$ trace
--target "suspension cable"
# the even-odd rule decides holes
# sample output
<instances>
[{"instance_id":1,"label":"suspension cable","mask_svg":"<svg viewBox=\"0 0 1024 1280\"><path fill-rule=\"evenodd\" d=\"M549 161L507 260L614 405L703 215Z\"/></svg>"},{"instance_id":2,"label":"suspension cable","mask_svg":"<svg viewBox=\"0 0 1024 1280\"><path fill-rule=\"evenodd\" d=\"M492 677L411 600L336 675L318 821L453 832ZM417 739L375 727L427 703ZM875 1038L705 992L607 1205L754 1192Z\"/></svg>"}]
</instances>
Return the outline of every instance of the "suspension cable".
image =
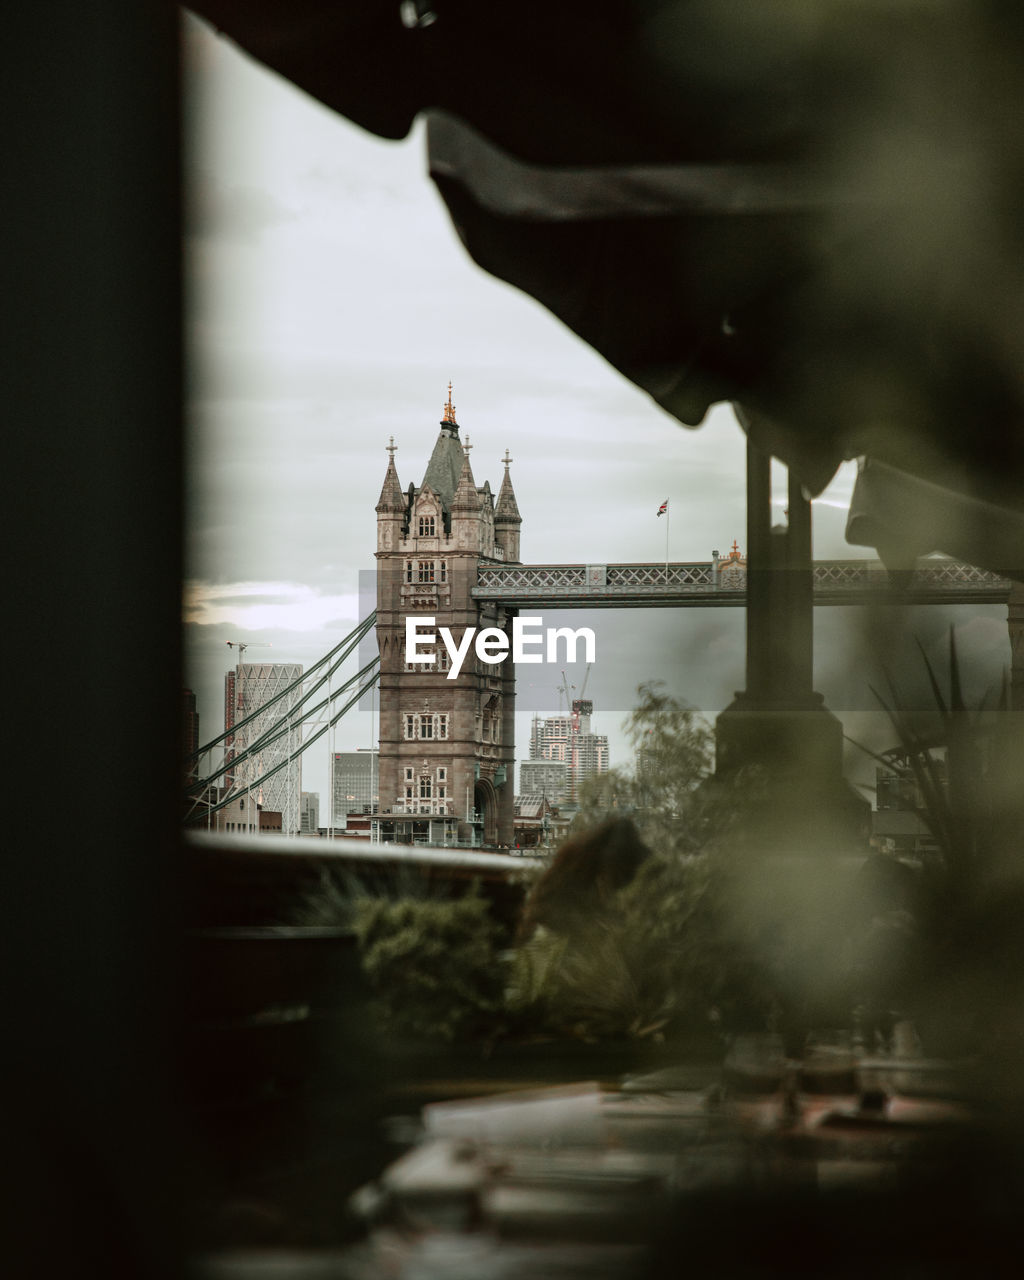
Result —
<instances>
[{"instance_id":1,"label":"suspension cable","mask_svg":"<svg viewBox=\"0 0 1024 1280\"><path fill-rule=\"evenodd\" d=\"M317 741L374 685L379 682L379 669L345 704L328 723L322 726L307 742L303 743L298 751L269 770L258 779L260 785L293 762L296 757L300 755ZM224 798L217 803L209 805L208 814L212 815L237 799L242 789L235 791L233 787ZM360 677L380 660L376 658L359 673ZM251 786L244 789L251 790Z\"/></svg>"},{"instance_id":2,"label":"suspension cable","mask_svg":"<svg viewBox=\"0 0 1024 1280\"><path fill-rule=\"evenodd\" d=\"M197 759L249 724L269 708L306 682L310 676L335 657L344 646L349 646L330 672L295 705L298 706L324 682L364 637L376 622L376 610L374 610L331 650L289 685L224 732L185 757L186 762Z\"/></svg>"},{"instance_id":3,"label":"suspension cable","mask_svg":"<svg viewBox=\"0 0 1024 1280\"><path fill-rule=\"evenodd\" d=\"M305 722L325 707L334 702L354 684L368 675L379 663L379 656L375 656L365 666L315 707L308 710L298 722L279 721L249 747L203 779L188 786L185 794L195 794L203 791L228 771L235 771L239 765L245 762L253 755L287 734L300 728ZM302 744L297 751L290 753L288 759L293 760L300 755L320 736L319 732ZM365 687L368 688L380 678L378 671ZM276 766L271 772L261 775L261 779L276 773L281 766ZM327 727L335 724L342 713L338 713ZM346 704L345 710L352 705L351 701Z\"/></svg>"}]
</instances>

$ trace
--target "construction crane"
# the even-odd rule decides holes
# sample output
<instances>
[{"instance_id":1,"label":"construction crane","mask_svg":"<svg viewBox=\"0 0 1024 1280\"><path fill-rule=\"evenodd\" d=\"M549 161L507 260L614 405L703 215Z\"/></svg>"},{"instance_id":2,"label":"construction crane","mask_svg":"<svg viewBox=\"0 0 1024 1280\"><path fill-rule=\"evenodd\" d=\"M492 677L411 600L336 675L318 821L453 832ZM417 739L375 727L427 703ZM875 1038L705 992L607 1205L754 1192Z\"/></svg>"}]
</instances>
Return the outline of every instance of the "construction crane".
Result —
<instances>
[{"instance_id":1,"label":"construction crane","mask_svg":"<svg viewBox=\"0 0 1024 1280\"><path fill-rule=\"evenodd\" d=\"M585 702L584 696L592 665L588 663L585 675L580 690L580 697L572 700L571 705L572 718L571 725L574 738L580 734L580 715L589 715L592 711L592 703Z\"/></svg>"},{"instance_id":2,"label":"construction crane","mask_svg":"<svg viewBox=\"0 0 1024 1280\"><path fill-rule=\"evenodd\" d=\"M238 642L226 641L227 647L237 648L239 652L239 659L241 662L245 650L250 647L272 647L272 642Z\"/></svg>"},{"instance_id":3,"label":"construction crane","mask_svg":"<svg viewBox=\"0 0 1024 1280\"><path fill-rule=\"evenodd\" d=\"M226 641L227 646L234 649L237 648L238 652L239 666L243 662L245 650L250 647L272 647L272 642L238 642ZM241 680L236 691L236 708L239 712L243 709L242 690Z\"/></svg>"},{"instance_id":4,"label":"construction crane","mask_svg":"<svg viewBox=\"0 0 1024 1280\"><path fill-rule=\"evenodd\" d=\"M569 685L564 668L562 671L562 682L558 687L560 698L560 714L562 710L562 699L564 698L565 707L564 712L567 716L571 711L572 702L571 695L571 691L576 687Z\"/></svg>"}]
</instances>

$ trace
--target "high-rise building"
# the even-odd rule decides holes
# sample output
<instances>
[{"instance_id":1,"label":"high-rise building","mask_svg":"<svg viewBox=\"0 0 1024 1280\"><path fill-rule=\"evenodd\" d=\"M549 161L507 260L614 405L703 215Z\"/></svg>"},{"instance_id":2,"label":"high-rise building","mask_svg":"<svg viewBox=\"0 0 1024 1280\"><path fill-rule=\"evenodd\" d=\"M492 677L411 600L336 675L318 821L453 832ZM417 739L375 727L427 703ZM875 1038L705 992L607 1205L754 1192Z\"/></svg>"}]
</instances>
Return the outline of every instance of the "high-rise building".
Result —
<instances>
[{"instance_id":1,"label":"high-rise building","mask_svg":"<svg viewBox=\"0 0 1024 1280\"><path fill-rule=\"evenodd\" d=\"M195 692L190 689L182 689L182 711L183 715L181 745L184 762L184 779L186 786L199 778L197 753L200 746L199 717Z\"/></svg>"},{"instance_id":2,"label":"high-rise building","mask_svg":"<svg viewBox=\"0 0 1024 1280\"><path fill-rule=\"evenodd\" d=\"M569 766L564 760L552 759L531 759L519 763L519 791L521 795L532 795L541 796L552 803L556 803L569 795Z\"/></svg>"},{"instance_id":3,"label":"high-rise building","mask_svg":"<svg viewBox=\"0 0 1024 1280\"><path fill-rule=\"evenodd\" d=\"M300 831L304 834L317 834L319 827L319 793L302 791L300 795Z\"/></svg>"},{"instance_id":4,"label":"high-rise building","mask_svg":"<svg viewBox=\"0 0 1024 1280\"><path fill-rule=\"evenodd\" d=\"M331 757L331 825L336 828L345 828L347 815L354 813L373 814L378 812L379 754L377 750L363 749L353 752L334 752Z\"/></svg>"},{"instance_id":5,"label":"high-rise building","mask_svg":"<svg viewBox=\"0 0 1024 1280\"><path fill-rule=\"evenodd\" d=\"M588 699L572 701L572 715L561 715L544 719L535 716L531 725L530 761L562 762L567 772L566 795L573 800L577 799L579 787L590 777L606 772L609 767L608 736L595 734L591 730L593 703ZM522 769L529 769L529 762L523 762L520 773L520 789L524 794L529 790L523 780Z\"/></svg>"},{"instance_id":6,"label":"high-rise building","mask_svg":"<svg viewBox=\"0 0 1024 1280\"><path fill-rule=\"evenodd\" d=\"M494 627L511 634L512 612L494 601L478 602L471 595L482 563L518 562L521 520L509 473L510 458L506 450L504 476L496 498L489 484L476 485L470 463L470 444L461 442L450 386L439 433L420 485L411 484L403 493L395 466L393 445L377 507L377 637L380 656L380 813L374 828L378 840L403 842L511 844L513 833L514 713L515 674L512 662L488 663L470 651L456 679L449 679L448 653L439 645L430 664L408 663L405 648L406 617L411 614L434 617L435 630Z\"/></svg>"},{"instance_id":7,"label":"high-rise building","mask_svg":"<svg viewBox=\"0 0 1024 1280\"><path fill-rule=\"evenodd\" d=\"M608 772L609 766L609 746L607 736L590 733L580 734L574 740L572 755L572 769L574 794L578 795L579 787L591 777Z\"/></svg>"},{"instance_id":8,"label":"high-rise building","mask_svg":"<svg viewBox=\"0 0 1024 1280\"><path fill-rule=\"evenodd\" d=\"M224 723L226 732L232 727L238 717L236 703L236 671L228 671L225 676L224 709ZM225 765L229 765L235 757L234 734L228 733L224 741ZM224 786L230 789L234 780L234 770L226 769L224 776Z\"/></svg>"},{"instance_id":9,"label":"high-rise building","mask_svg":"<svg viewBox=\"0 0 1024 1280\"><path fill-rule=\"evenodd\" d=\"M530 759L560 761L568 765L570 757L570 744L572 732L572 720L570 716L559 715L542 719L539 715L535 715L531 724Z\"/></svg>"},{"instance_id":10,"label":"high-rise building","mask_svg":"<svg viewBox=\"0 0 1024 1280\"><path fill-rule=\"evenodd\" d=\"M229 733L226 743L230 759L236 759L252 744L257 746L254 755L238 764L228 776L228 784L233 779L236 792L252 793L265 810L282 812L282 831L293 834L300 829L301 763L301 725L289 726L288 714L302 696L302 665L294 663L240 663L225 676L225 731ZM247 724L242 722L255 713L255 718Z\"/></svg>"}]
</instances>

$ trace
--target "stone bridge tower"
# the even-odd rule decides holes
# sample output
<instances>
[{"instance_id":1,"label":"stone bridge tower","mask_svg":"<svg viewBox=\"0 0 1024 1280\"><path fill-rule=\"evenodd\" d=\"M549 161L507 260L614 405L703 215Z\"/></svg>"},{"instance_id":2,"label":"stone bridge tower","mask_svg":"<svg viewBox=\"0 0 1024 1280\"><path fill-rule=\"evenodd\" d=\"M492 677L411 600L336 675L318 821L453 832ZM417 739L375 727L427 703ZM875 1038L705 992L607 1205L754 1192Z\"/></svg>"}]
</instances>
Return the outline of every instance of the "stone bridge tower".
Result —
<instances>
[{"instance_id":1,"label":"stone bridge tower","mask_svg":"<svg viewBox=\"0 0 1024 1280\"><path fill-rule=\"evenodd\" d=\"M513 611L491 602L478 605L471 595L480 563L518 562L521 520L509 472L510 459L506 450L504 476L496 500L488 482L477 487L470 467L470 441L461 442L449 385L439 433L421 483L402 490L395 465L393 440L377 511L377 635L380 657L379 839L404 843L511 845L513 834L515 673L511 658L500 664L480 663L471 647L457 679L449 679L448 654L439 640L434 660L428 664L408 664L404 647L407 615L433 616L436 630L447 626L458 643L466 627L498 627L510 634Z\"/></svg>"}]
</instances>

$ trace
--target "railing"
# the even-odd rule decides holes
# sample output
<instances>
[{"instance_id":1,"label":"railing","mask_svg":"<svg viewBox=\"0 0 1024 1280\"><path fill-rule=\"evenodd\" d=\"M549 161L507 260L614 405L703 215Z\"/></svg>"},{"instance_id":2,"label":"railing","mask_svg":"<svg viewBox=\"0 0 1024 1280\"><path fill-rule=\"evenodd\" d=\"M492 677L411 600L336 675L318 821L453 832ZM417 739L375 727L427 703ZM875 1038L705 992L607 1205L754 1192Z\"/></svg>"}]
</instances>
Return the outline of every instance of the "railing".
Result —
<instances>
[{"instance_id":1,"label":"railing","mask_svg":"<svg viewBox=\"0 0 1024 1280\"><path fill-rule=\"evenodd\" d=\"M613 590L636 586L667 585L689 587L707 587L715 585L714 564L697 563L693 564L671 564L665 565L642 565L630 564L606 566L606 581L608 589Z\"/></svg>"},{"instance_id":2,"label":"railing","mask_svg":"<svg viewBox=\"0 0 1024 1280\"><path fill-rule=\"evenodd\" d=\"M815 595L824 597L849 592L895 593L938 598L965 597L976 600L983 597L994 600L1005 600L1009 593L1011 582L996 574L969 564L950 560L925 561L905 574L890 575L879 561L850 560L817 562L813 568Z\"/></svg>"},{"instance_id":3,"label":"railing","mask_svg":"<svg viewBox=\"0 0 1024 1280\"><path fill-rule=\"evenodd\" d=\"M746 567L726 559L707 562L604 565L480 565L474 599L493 600L520 606L597 607L653 605L743 605L746 597ZM908 573L890 574L878 560L817 561L813 567L815 603L822 604L862 603L868 600L918 602L1006 602L1010 588L1009 580L975 566L951 560L926 561Z\"/></svg>"},{"instance_id":4,"label":"railing","mask_svg":"<svg viewBox=\"0 0 1024 1280\"><path fill-rule=\"evenodd\" d=\"M454 816L454 805L452 801L430 800L415 800L397 800L388 808L381 812L386 815L411 816L431 816L435 817Z\"/></svg>"}]
</instances>

